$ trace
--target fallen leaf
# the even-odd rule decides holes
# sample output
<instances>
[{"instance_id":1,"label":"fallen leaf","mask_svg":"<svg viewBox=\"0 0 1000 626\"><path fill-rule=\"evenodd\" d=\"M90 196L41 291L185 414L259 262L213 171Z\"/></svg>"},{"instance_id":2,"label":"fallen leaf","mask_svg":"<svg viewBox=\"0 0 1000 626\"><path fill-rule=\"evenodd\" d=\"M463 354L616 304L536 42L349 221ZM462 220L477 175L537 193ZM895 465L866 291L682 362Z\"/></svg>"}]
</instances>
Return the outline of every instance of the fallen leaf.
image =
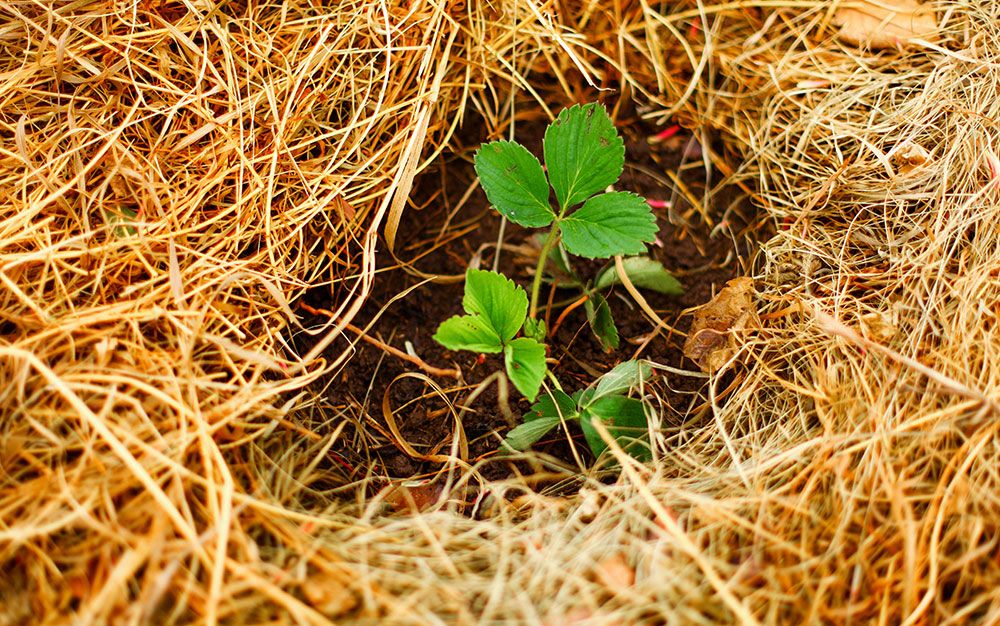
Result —
<instances>
[{"instance_id":1,"label":"fallen leaf","mask_svg":"<svg viewBox=\"0 0 1000 626\"><path fill-rule=\"evenodd\" d=\"M862 0L840 8L834 16L833 23L840 27L838 37L851 44L862 48L879 49L902 47L913 44L918 39L928 40L935 36L938 26L933 7L921 4L915 0Z\"/></svg>"},{"instance_id":2,"label":"fallen leaf","mask_svg":"<svg viewBox=\"0 0 1000 626\"><path fill-rule=\"evenodd\" d=\"M436 504L443 490L443 485L434 480L422 484L413 480L394 484L386 488L385 502L394 510L400 512L404 511L417 512L424 511Z\"/></svg>"},{"instance_id":3,"label":"fallen leaf","mask_svg":"<svg viewBox=\"0 0 1000 626\"><path fill-rule=\"evenodd\" d=\"M624 555L617 553L599 562L594 569L594 575L596 580L601 584L613 592L626 587L631 587L635 582L635 570L628 563Z\"/></svg>"},{"instance_id":4,"label":"fallen leaf","mask_svg":"<svg viewBox=\"0 0 1000 626\"><path fill-rule=\"evenodd\" d=\"M303 596L313 608L327 616L331 617L343 614L357 607L358 603L358 598L338 577L327 574L316 574L303 581L300 586Z\"/></svg>"},{"instance_id":5,"label":"fallen leaf","mask_svg":"<svg viewBox=\"0 0 1000 626\"><path fill-rule=\"evenodd\" d=\"M890 154L890 160L898 174L904 175L920 169L926 166L932 159L930 152L922 146L908 140L901 143L892 150Z\"/></svg>"},{"instance_id":6,"label":"fallen leaf","mask_svg":"<svg viewBox=\"0 0 1000 626\"><path fill-rule=\"evenodd\" d=\"M696 363L702 371L710 373L719 370L731 359L738 349L740 344L739 331L758 324L757 316L753 301L754 290L752 278L742 277L728 281L726 286L711 301L695 312L689 334L683 348L684 355Z\"/></svg>"}]
</instances>

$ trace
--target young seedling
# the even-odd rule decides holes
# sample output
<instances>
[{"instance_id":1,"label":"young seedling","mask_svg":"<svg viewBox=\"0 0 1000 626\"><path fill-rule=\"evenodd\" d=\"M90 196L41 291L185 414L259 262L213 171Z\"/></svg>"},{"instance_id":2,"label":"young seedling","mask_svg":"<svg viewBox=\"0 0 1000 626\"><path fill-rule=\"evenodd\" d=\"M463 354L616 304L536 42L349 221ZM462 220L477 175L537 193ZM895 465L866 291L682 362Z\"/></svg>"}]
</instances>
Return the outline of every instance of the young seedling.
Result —
<instances>
[{"instance_id":1,"label":"young seedling","mask_svg":"<svg viewBox=\"0 0 1000 626\"><path fill-rule=\"evenodd\" d=\"M547 371L545 360L546 325L538 318L539 295L548 260L554 253L596 258L644 254L657 233L656 221L646 200L633 193L604 191L619 179L624 167L624 145L605 109L596 103L564 109L546 131L542 144L547 172L537 158L516 142L500 141L484 144L475 156L475 169L489 201L506 219L528 228L547 228L528 298L523 289L501 274L480 270L467 271L463 303L465 314L452 317L441 324L433 338L449 349L504 354L506 372L516 388L530 401L535 401ZM563 419L578 419L591 447L597 455L606 447L591 422L601 418L616 438L639 437L646 428L646 413L641 401L622 394L640 383L649 368L629 362L614 369L593 387L570 396L557 389L547 393L526 418L526 423L511 432L511 448L524 449ZM642 256L643 261L630 261L625 270L636 285L674 279L656 262ZM619 280L614 269L601 274L587 293L599 304L591 317L608 320L617 346L617 334L605 300L598 292ZM638 456L648 455L648 449L629 438L628 450ZM550 203L550 190L554 192L555 206ZM654 262L661 272L650 271Z\"/></svg>"},{"instance_id":2,"label":"young seedling","mask_svg":"<svg viewBox=\"0 0 1000 626\"><path fill-rule=\"evenodd\" d=\"M529 151L516 142L500 141L484 144L475 156L475 168L488 199L499 212L511 221L528 228L550 227L544 239L531 289L528 318L537 319L539 293L549 256L559 243L570 254L588 258L608 258L621 255L634 255L646 252L646 244L654 240L657 230L655 219L646 201L636 194L625 192L602 192L618 180L624 167L624 143L603 106L596 103L565 108L547 129L543 139L543 149L547 171ZM529 327L529 334L544 333L536 322ZM549 203L551 185L556 203L554 207Z\"/></svg>"},{"instance_id":3,"label":"young seedling","mask_svg":"<svg viewBox=\"0 0 1000 626\"><path fill-rule=\"evenodd\" d=\"M627 453L641 460L647 460L652 456L646 436L648 430L645 404L641 399L629 397L628 392L640 388L650 375L651 367L647 362L632 360L620 364L597 380L594 385L570 395L557 388L545 393L524 417L524 423L509 432L505 441L506 445L517 451L525 450L563 422L578 422L594 455L598 458L607 448L607 444L594 426L594 420L602 420L611 435Z\"/></svg>"},{"instance_id":4,"label":"young seedling","mask_svg":"<svg viewBox=\"0 0 1000 626\"><path fill-rule=\"evenodd\" d=\"M533 401L537 395L546 372L545 345L533 338L525 337L515 338L525 323L528 305L525 291L503 275L489 271L470 269L466 274L464 295L462 304L466 314L453 316L441 324L433 338L449 350L466 350L482 353L503 353L507 374L515 386L524 396Z\"/></svg>"}]
</instances>

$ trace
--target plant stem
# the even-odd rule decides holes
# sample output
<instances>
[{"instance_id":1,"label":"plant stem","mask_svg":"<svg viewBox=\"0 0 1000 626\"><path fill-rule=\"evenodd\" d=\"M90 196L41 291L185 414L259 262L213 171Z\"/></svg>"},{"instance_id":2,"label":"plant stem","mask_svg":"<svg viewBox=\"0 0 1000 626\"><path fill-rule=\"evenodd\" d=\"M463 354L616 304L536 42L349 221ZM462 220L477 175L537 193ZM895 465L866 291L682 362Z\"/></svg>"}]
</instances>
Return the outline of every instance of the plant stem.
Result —
<instances>
[{"instance_id":1,"label":"plant stem","mask_svg":"<svg viewBox=\"0 0 1000 626\"><path fill-rule=\"evenodd\" d=\"M540 252L539 260L532 285L529 310L529 317L536 320L537 314L537 306L544 270L550 253L558 241L559 237L558 218L552 225Z\"/></svg>"}]
</instances>

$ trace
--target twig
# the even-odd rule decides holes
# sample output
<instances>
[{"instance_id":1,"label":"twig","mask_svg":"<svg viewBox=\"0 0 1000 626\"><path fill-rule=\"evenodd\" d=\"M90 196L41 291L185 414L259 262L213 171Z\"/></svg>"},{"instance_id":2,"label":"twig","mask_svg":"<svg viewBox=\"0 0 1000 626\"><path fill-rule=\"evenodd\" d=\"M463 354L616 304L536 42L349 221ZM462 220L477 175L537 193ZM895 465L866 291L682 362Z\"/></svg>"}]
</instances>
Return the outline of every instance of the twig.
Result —
<instances>
[{"instance_id":1,"label":"twig","mask_svg":"<svg viewBox=\"0 0 1000 626\"><path fill-rule=\"evenodd\" d=\"M558 317L555 323L549 332L552 337L564 321L568 314L580 306L584 304L589 300L590 296L585 294L566 307Z\"/></svg>"},{"instance_id":2,"label":"twig","mask_svg":"<svg viewBox=\"0 0 1000 626\"><path fill-rule=\"evenodd\" d=\"M462 376L459 369L443 369L430 365L418 357L404 352L369 335L362 329L349 323L344 323L345 328L355 333L361 339L402 360L409 362L425 372L433 376L448 377L458 379ZM322 315L334 319L335 315L331 311L320 308L316 308L304 303L299 303L300 308L313 315Z\"/></svg>"}]
</instances>

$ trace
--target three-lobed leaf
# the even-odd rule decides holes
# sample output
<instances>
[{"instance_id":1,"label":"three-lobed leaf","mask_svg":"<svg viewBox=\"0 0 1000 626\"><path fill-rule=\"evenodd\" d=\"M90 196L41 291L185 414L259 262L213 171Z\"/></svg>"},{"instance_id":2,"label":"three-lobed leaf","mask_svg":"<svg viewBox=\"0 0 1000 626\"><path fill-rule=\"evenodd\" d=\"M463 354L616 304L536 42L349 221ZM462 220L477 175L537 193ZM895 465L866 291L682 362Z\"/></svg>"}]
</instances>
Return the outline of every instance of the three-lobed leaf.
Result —
<instances>
[{"instance_id":1,"label":"three-lobed leaf","mask_svg":"<svg viewBox=\"0 0 1000 626\"><path fill-rule=\"evenodd\" d=\"M591 198L578 210L559 222L563 244L570 253L589 258L606 258L611 256L640 254L646 251L645 244L654 241L657 230L655 218L645 200L638 195L626 192L611 192Z\"/></svg>"},{"instance_id":2,"label":"three-lobed leaf","mask_svg":"<svg viewBox=\"0 0 1000 626\"><path fill-rule=\"evenodd\" d=\"M527 296L523 289L501 274L482 270L468 269L462 306L468 315L454 316L444 321L439 327L433 338L448 349L492 353L501 352L507 343L520 329L527 315Z\"/></svg>"},{"instance_id":3,"label":"three-lobed leaf","mask_svg":"<svg viewBox=\"0 0 1000 626\"><path fill-rule=\"evenodd\" d=\"M485 353L497 353L502 350L503 345L497 333L481 315L456 315L444 321L432 338L449 350L466 350Z\"/></svg>"},{"instance_id":4,"label":"three-lobed leaf","mask_svg":"<svg viewBox=\"0 0 1000 626\"><path fill-rule=\"evenodd\" d=\"M611 437L617 441L627 453L640 460L649 460L652 456L648 441L643 439L648 433L648 427L645 406L641 400L618 395L607 395L594 401L581 413L580 424L588 444L595 455L599 457L607 449L608 445L593 424L593 420L600 420L606 427Z\"/></svg>"},{"instance_id":5,"label":"three-lobed leaf","mask_svg":"<svg viewBox=\"0 0 1000 626\"><path fill-rule=\"evenodd\" d=\"M532 402L538 394L546 369L544 344L532 337L513 338L526 322L528 302L525 291L503 275L490 271L471 269L466 273L463 307L468 315L453 316L441 324L433 338L449 349L492 353L503 352L508 376L519 391ZM544 324L533 320L527 330L533 336L544 335Z\"/></svg>"},{"instance_id":6,"label":"three-lobed leaf","mask_svg":"<svg viewBox=\"0 0 1000 626\"><path fill-rule=\"evenodd\" d=\"M526 291L501 274L484 270L471 269L467 271L463 301L463 307L467 313L481 316L496 333L504 344L509 341L520 329L527 315L528 301Z\"/></svg>"},{"instance_id":7,"label":"three-lobed leaf","mask_svg":"<svg viewBox=\"0 0 1000 626\"><path fill-rule=\"evenodd\" d=\"M616 182L621 174L624 166L624 142L618 134L605 108L599 104L594 103L585 105L576 105L563 110L547 129L543 141L543 151L549 179L561 208L572 207Z\"/></svg>"},{"instance_id":8,"label":"three-lobed leaf","mask_svg":"<svg viewBox=\"0 0 1000 626\"><path fill-rule=\"evenodd\" d=\"M545 346L534 339L522 337L506 343L504 349L505 365L508 376L516 388L530 401L534 401L538 394L546 371L545 352Z\"/></svg>"},{"instance_id":9,"label":"three-lobed leaf","mask_svg":"<svg viewBox=\"0 0 1000 626\"><path fill-rule=\"evenodd\" d=\"M542 227L551 223L555 215L549 203L549 185L541 164L529 151L519 144L505 141L496 141L482 146L475 156L475 168L481 184L490 202L499 212L512 221L526 227Z\"/></svg>"}]
</instances>

